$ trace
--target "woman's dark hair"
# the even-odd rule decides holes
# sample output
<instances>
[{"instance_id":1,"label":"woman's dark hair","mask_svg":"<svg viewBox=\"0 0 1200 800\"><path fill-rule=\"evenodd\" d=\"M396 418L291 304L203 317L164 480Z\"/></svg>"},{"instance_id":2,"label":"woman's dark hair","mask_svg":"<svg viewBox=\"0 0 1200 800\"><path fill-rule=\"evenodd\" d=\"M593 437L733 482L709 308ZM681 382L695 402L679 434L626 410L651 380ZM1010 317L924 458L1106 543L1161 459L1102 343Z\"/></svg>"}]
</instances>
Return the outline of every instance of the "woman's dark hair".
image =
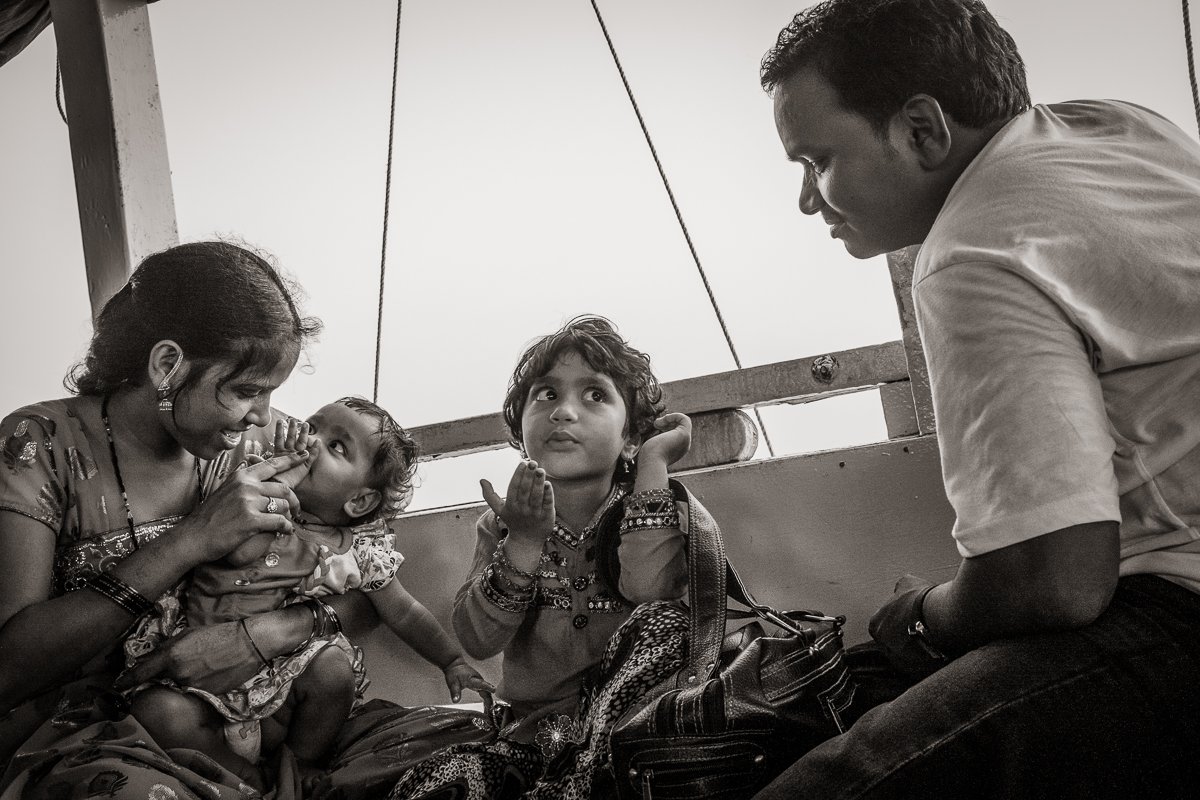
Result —
<instances>
[{"instance_id":1,"label":"woman's dark hair","mask_svg":"<svg viewBox=\"0 0 1200 800\"><path fill-rule=\"evenodd\" d=\"M184 380L170 387L173 398L218 364L227 369L222 384L236 376L257 370L267 371L285 358L292 358L320 331L320 321L300 314L297 305L297 290L262 256L243 247L226 242L214 241L179 245L147 257L134 272L124 287L107 302L99 315L86 357L70 371L63 383L75 394L103 396L123 386L139 386L146 382L149 352L155 343L169 338L179 344L190 367Z\"/></svg>"},{"instance_id":2,"label":"woman's dark hair","mask_svg":"<svg viewBox=\"0 0 1200 800\"><path fill-rule=\"evenodd\" d=\"M587 315L574 318L556 332L536 340L521 356L511 378L503 406L503 413L513 447L522 449L522 417L532 384L551 371L560 357L567 352L577 352L594 370L610 377L620 392L627 412L626 432L633 432L643 441L655 432L654 421L664 410L661 387L651 370L649 356L633 348L619 335L610 321L604 317Z\"/></svg>"},{"instance_id":3,"label":"woman's dark hair","mask_svg":"<svg viewBox=\"0 0 1200 800\"><path fill-rule=\"evenodd\" d=\"M378 519L390 519L401 513L411 500L413 489L413 482L419 455L419 447L414 438L392 418L388 412L374 402L358 397L343 397L336 402L356 412L377 420L379 445L371 466L372 488L379 490L382 496L382 502L373 512L355 520L356 524L372 522Z\"/></svg>"},{"instance_id":4,"label":"woman's dark hair","mask_svg":"<svg viewBox=\"0 0 1200 800\"><path fill-rule=\"evenodd\" d=\"M879 132L910 97L922 93L933 96L956 123L976 129L1012 118L1031 106L1024 66L1014 41L979 0L826 0L797 14L762 61L759 80L768 93L805 67L813 67L835 88L844 107L867 118Z\"/></svg>"}]
</instances>

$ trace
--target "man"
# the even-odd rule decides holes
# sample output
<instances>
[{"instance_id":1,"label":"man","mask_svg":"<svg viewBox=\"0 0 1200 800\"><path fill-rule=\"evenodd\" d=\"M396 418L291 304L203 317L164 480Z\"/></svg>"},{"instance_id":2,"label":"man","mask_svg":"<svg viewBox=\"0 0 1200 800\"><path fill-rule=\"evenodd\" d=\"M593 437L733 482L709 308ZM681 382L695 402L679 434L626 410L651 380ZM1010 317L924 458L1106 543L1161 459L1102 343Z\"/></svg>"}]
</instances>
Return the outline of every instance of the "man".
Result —
<instances>
[{"instance_id":1,"label":"man","mask_svg":"<svg viewBox=\"0 0 1200 800\"><path fill-rule=\"evenodd\" d=\"M964 559L954 579L939 586L908 575L869 625L875 643L849 655L861 687L851 730L806 754L757 797L761 798L1180 797L1200 794L1200 145L1155 113L1123 102L1086 101L1031 107L1021 59L1011 38L976 0L829 0L798 14L763 61L762 84L773 95L776 126L788 157L805 169L799 209L822 219L853 256L865 258L920 243L912 285L929 368L947 494L958 516L952 534ZM880 689L898 674L912 687L893 700Z\"/></svg>"}]
</instances>

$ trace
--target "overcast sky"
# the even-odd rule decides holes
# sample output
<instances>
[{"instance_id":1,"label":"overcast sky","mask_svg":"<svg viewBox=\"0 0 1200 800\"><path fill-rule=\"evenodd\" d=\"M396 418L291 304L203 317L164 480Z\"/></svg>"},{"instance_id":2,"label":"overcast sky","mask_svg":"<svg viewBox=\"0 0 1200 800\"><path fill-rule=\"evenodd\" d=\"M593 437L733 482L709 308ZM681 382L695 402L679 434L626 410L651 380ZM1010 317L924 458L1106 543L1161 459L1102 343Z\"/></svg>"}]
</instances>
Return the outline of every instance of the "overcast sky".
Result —
<instances>
[{"instance_id":1,"label":"overcast sky","mask_svg":"<svg viewBox=\"0 0 1200 800\"><path fill-rule=\"evenodd\" d=\"M403 6L379 400L406 426L498 411L510 370L524 344L580 312L605 313L639 347L649 352L661 380L673 380L733 368L733 363L591 8L585 0L408 0ZM358 0L335 7L312 0L162 0L150 9L181 239L235 236L264 249L307 289L307 309L325 320L326 330L301 371L276 396L276 405L303 416L334 397L372 392L395 7L393 2ZM800 4L770 0L601 0L601 9L744 364L748 366L895 340L900 330L883 259L856 262L795 208L801 169L785 162L757 76L758 61ZM0 71L0 175L0 249L6 314L0 398L4 410L62 394L61 376L86 345L90 324L67 133L54 104L55 41L51 29ZM1150 106L1196 136L1178 2L1155 0L1134 6L1109 0L994 0L989 7L1014 36L1026 60L1035 102L1113 96ZM886 436L875 392L803 406L765 410L766 423L779 452L798 452L877 440ZM417 506L477 499L476 477L505 483L514 455L504 452L426 468Z\"/></svg>"}]
</instances>

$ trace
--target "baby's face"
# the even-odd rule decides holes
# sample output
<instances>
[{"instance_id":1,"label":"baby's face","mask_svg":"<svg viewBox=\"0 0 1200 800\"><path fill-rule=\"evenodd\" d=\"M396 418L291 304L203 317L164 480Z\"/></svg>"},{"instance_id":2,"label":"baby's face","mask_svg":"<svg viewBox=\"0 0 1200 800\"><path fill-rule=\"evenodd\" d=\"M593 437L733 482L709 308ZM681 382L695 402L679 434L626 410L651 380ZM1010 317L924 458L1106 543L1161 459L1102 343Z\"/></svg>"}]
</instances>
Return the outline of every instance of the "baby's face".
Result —
<instances>
[{"instance_id":1,"label":"baby's face","mask_svg":"<svg viewBox=\"0 0 1200 800\"><path fill-rule=\"evenodd\" d=\"M369 487L371 467L378 449L378 421L335 402L323 407L307 420L310 430L308 449L313 456L309 472L294 489L303 510L328 524L345 524L350 518L343 507L354 497Z\"/></svg>"}]
</instances>

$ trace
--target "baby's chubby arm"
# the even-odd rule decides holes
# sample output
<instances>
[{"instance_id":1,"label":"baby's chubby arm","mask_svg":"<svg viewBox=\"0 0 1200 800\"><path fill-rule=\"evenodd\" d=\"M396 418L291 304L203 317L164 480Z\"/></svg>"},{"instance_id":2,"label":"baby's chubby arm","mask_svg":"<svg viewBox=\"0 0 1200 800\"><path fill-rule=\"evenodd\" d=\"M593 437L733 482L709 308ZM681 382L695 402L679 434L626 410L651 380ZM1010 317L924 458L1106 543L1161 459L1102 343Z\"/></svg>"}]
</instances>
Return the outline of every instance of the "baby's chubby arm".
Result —
<instances>
[{"instance_id":1,"label":"baby's chubby arm","mask_svg":"<svg viewBox=\"0 0 1200 800\"><path fill-rule=\"evenodd\" d=\"M367 594L379 616L392 631L421 656L442 670L453 701L458 703L463 689L491 693L496 689L465 661L460 649L425 606L409 593L396 578L380 589Z\"/></svg>"}]
</instances>

